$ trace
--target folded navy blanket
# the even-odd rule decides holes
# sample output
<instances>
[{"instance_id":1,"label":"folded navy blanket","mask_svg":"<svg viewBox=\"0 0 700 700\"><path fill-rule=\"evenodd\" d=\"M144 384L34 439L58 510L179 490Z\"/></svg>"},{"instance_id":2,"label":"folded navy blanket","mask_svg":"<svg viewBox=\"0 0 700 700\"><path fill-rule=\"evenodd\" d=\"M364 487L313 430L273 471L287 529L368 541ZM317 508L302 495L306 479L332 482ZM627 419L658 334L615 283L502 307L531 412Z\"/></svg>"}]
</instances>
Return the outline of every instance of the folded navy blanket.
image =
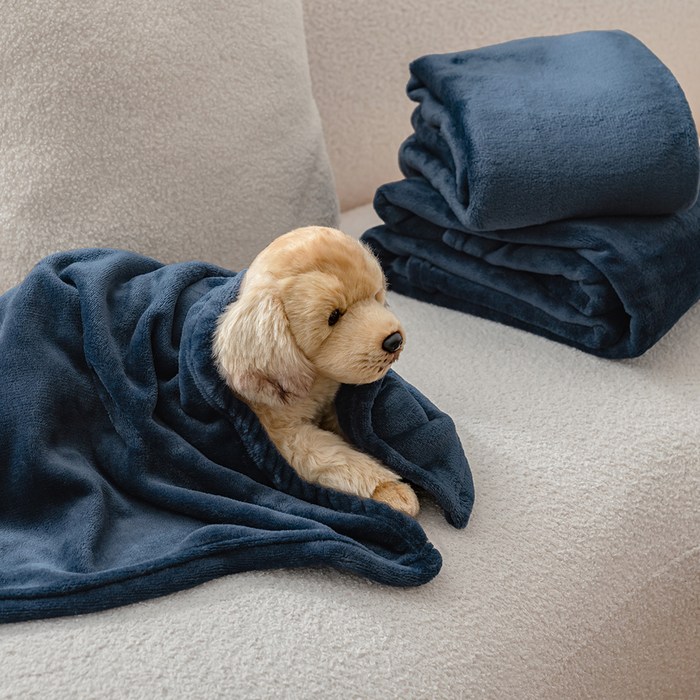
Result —
<instances>
[{"instance_id":1,"label":"folded navy blanket","mask_svg":"<svg viewBox=\"0 0 700 700\"><path fill-rule=\"evenodd\" d=\"M386 224L367 231L362 238L376 251L392 288L400 293L524 329L606 358L623 358L641 355L669 330L681 315L700 298L700 200L688 212L664 217L629 217L577 219L506 231L472 232L465 229L443 197L422 178L412 178L380 187L375 198L375 208Z\"/></svg>"},{"instance_id":2,"label":"folded navy blanket","mask_svg":"<svg viewBox=\"0 0 700 700\"><path fill-rule=\"evenodd\" d=\"M201 262L169 265L127 252L91 249L53 255L40 263L22 284L0 297L0 622L89 612L164 594L226 574L251 569L326 565L353 572L383 583L402 586L422 584L436 575L442 560L417 522L381 503L336 492L302 481L276 450L252 412L229 392L211 362L211 337L219 314L236 297L242 276ZM469 468L451 419L393 372L372 385L341 387L336 401L340 422L350 440L435 497L451 524L463 528L470 514L474 494Z\"/></svg>"},{"instance_id":3,"label":"folded navy blanket","mask_svg":"<svg viewBox=\"0 0 700 700\"><path fill-rule=\"evenodd\" d=\"M368 231L363 238L376 251L393 288L408 295L525 329L603 357L620 358L642 355L700 296L700 206L697 201L700 168L697 132L685 97L669 70L634 37L619 31L595 31L562 36L525 39L460 53L427 56L412 62L408 93L419 105L413 115L414 134L402 145L399 158L406 179L378 188L374 207L386 225Z\"/></svg>"},{"instance_id":4,"label":"folded navy blanket","mask_svg":"<svg viewBox=\"0 0 700 700\"><path fill-rule=\"evenodd\" d=\"M700 173L697 132L685 96L670 71L639 40L621 31L593 31L561 36L524 39L464 52L425 56L410 64L409 98L419 103L413 115L414 132L401 147L400 165L406 177L423 176L442 194L463 226L472 231L518 228L566 218L614 215L662 215L689 208L697 197Z\"/></svg>"}]
</instances>

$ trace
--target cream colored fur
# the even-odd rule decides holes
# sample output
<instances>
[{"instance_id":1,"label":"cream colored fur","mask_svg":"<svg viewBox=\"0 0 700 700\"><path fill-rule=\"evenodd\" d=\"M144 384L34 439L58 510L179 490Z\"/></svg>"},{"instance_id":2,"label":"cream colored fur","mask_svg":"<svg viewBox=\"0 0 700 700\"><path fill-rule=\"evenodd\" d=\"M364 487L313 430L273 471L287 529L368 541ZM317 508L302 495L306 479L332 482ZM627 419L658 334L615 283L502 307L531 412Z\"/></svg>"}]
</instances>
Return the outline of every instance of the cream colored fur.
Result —
<instances>
[{"instance_id":1,"label":"cream colored fur","mask_svg":"<svg viewBox=\"0 0 700 700\"><path fill-rule=\"evenodd\" d=\"M420 508L413 489L375 459L353 448L342 436L333 402L341 383L366 384L382 378L402 351L403 344L393 353L382 348L384 340L398 331L405 340L405 333L397 317L386 307L386 282L377 260L360 242L335 229L308 226L281 236L258 255L246 273L238 298L220 317L213 343L216 366L231 389L254 410L276 447L303 479L337 490L379 500L414 517Z\"/></svg>"}]
</instances>

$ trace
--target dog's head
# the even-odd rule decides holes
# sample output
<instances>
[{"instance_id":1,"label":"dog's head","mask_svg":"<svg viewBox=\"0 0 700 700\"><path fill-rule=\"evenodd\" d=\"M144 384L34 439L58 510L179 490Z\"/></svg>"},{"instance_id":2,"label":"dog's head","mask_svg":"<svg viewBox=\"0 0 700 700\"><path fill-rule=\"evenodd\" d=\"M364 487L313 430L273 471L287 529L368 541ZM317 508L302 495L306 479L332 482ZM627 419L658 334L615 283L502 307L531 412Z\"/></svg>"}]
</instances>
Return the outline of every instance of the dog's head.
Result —
<instances>
[{"instance_id":1,"label":"dog's head","mask_svg":"<svg viewBox=\"0 0 700 700\"><path fill-rule=\"evenodd\" d=\"M386 282L378 262L369 250L358 241L335 229L307 226L279 237L257 256L246 273L238 299L227 308L220 318L214 339L214 354L219 370L231 388L249 402L273 405L289 403L306 395L319 375L344 383L357 384L369 383L384 376L403 348L405 335L401 324L386 306Z\"/></svg>"}]
</instances>

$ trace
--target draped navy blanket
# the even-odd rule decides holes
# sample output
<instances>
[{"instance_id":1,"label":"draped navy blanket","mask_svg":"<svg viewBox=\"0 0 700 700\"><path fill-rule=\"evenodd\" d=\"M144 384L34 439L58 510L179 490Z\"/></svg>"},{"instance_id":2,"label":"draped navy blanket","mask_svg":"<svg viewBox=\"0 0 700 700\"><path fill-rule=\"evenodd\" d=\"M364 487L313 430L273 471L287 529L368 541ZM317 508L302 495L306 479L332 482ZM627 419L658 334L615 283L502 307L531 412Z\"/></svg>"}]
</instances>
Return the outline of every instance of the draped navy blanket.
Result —
<instances>
[{"instance_id":1,"label":"draped navy blanket","mask_svg":"<svg viewBox=\"0 0 700 700\"><path fill-rule=\"evenodd\" d=\"M201 262L169 265L123 251L89 249L58 254L42 261L22 284L0 297L0 622L88 612L165 594L229 573L262 568L328 565L401 587L421 584L436 576L442 561L417 522L382 504L325 489L302 481L276 450L248 406L235 399L218 376L211 359L211 338L218 315L236 296L242 276ZM336 400L340 422L351 441L433 495L454 527L465 527L474 498L470 471L451 419L393 372L374 385L342 387Z\"/></svg>"},{"instance_id":2,"label":"draped navy blanket","mask_svg":"<svg viewBox=\"0 0 700 700\"><path fill-rule=\"evenodd\" d=\"M643 354L700 296L700 206L697 202L699 176L697 132L681 89L665 66L637 40L622 32L586 32L572 35L522 40L462 53L427 56L412 63L408 95L419 103L413 117L415 132L400 149L400 165L407 179L378 188L374 206L385 223L362 236L377 254L395 291L525 329L601 356L619 358Z\"/></svg>"}]
</instances>

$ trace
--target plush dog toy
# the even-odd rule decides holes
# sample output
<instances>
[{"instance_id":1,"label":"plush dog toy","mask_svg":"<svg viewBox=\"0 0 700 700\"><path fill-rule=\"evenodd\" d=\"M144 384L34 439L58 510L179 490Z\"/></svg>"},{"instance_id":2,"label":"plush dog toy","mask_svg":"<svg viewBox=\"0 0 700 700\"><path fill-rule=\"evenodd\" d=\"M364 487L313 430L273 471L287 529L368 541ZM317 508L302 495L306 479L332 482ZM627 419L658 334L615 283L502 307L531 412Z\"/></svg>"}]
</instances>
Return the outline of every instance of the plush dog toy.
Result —
<instances>
[{"instance_id":1,"label":"plush dog toy","mask_svg":"<svg viewBox=\"0 0 700 700\"><path fill-rule=\"evenodd\" d=\"M366 384L381 379L399 356L405 344L405 331L396 316L386 307L386 281L376 258L362 243L335 229L308 226L281 236L260 253L247 270L238 298L220 316L213 342L216 366L228 385L254 411L279 451L303 479L326 487L378 500L414 517L420 505L412 488L379 462L352 447L342 436L333 402L341 383Z\"/></svg>"}]
</instances>

